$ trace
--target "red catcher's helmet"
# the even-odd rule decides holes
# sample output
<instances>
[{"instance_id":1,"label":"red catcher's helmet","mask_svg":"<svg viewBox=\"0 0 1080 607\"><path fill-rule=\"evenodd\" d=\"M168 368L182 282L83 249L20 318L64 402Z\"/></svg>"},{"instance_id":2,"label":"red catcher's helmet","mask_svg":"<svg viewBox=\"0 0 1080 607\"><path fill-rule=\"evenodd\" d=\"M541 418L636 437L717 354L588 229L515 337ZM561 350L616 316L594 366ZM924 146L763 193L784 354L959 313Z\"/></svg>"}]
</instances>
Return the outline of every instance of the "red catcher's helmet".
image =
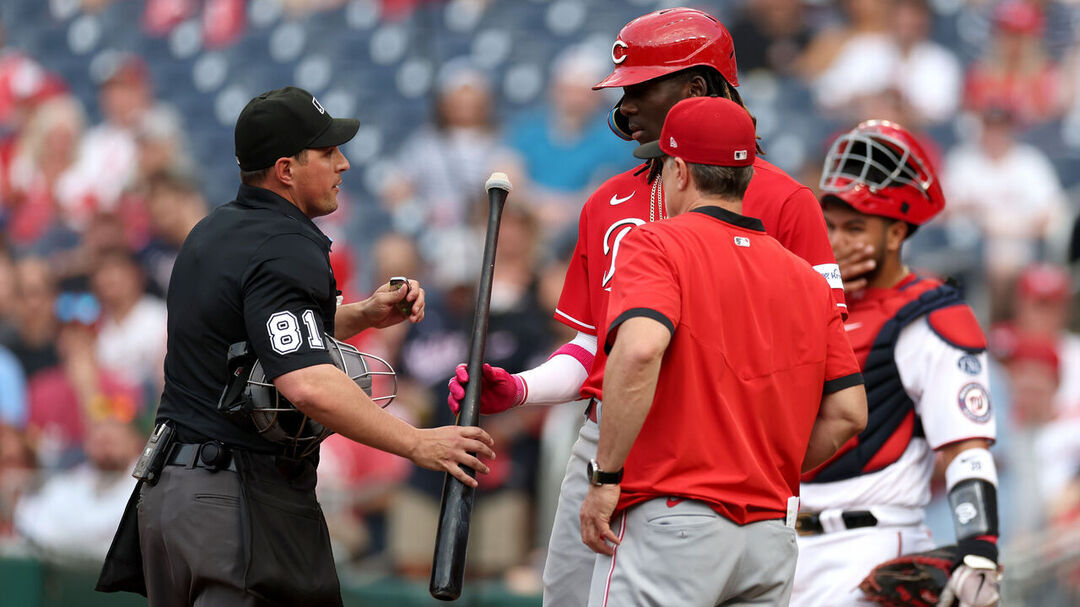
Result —
<instances>
[{"instance_id":1,"label":"red catcher's helmet","mask_svg":"<svg viewBox=\"0 0 1080 607\"><path fill-rule=\"evenodd\" d=\"M923 224L944 209L945 201L940 182L925 152L912 134L899 124L883 120L868 120L839 137L832 145L826 157L820 185L825 196L835 196L861 213L892 218L918 226Z\"/></svg>"},{"instance_id":2,"label":"red catcher's helmet","mask_svg":"<svg viewBox=\"0 0 1080 607\"><path fill-rule=\"evenodd\" d=\"M633 20L622 28L612 48L611 59L615 65L611 74L592 88L622 87L636 84L694 66L707 66L715 68L733 86L738 86L736 61L732 37L724 25L711 15L695 9L683 8L671 8L650 13Z\"/></svg>"}]
</instances>

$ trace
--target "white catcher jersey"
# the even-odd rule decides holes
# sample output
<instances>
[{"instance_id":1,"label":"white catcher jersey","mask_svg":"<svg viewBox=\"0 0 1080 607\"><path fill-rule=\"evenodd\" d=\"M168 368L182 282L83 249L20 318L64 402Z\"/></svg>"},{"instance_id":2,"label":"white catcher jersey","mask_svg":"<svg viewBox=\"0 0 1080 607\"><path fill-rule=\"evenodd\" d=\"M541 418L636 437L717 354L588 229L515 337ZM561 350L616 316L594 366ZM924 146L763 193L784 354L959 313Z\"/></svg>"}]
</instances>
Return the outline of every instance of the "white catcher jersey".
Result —
<instances>
[{"instance_id":1,"label":"white catcher jersey","mask_svg":"<svg viewBox=\"0 0 1080 607\"><path fill-rule=\"evenodd\" d=\"M989 391L988 365L985 351L975 353L951 343L949 330L937 319L932 323L929 314L913 321L900 331L894 349L896 367L904 390L913 403L916 416L921 423L923 437L917 432L898 459L880 470L830 482L804 482L801 486L801 510L814 512L829 509L857 509L872 506L892 506L921 509L929 502L934 450L951 443L973 438L995 439L996 427ZM871 342L888 319L879 313L859 314L860 302L854 298L847 326L861 363L866 363L866 349L859 344ZM869 330L861 339L851 333Z\"/></svg>"}]
</instances>

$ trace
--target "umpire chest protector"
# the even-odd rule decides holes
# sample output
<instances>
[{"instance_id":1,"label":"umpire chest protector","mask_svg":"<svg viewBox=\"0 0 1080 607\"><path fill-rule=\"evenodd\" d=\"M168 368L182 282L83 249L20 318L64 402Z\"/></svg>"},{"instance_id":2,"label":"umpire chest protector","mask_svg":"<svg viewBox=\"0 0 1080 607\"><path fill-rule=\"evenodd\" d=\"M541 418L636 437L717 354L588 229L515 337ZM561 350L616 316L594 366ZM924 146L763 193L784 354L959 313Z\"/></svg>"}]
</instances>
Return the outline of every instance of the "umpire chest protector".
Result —
<instances>
[{"instance_id":1,"label":"umpire chest protector","mask_svg":"<svg viewBox=\"0 0 1080 607\"><path fill-rule=\"evenodd\" d=\"M872 340L860 339L852 335L852 344L862 363L868 406L868 422L863 432L843 446L838 453L823 466L803 476L803 483L820 483L844 480L883 469L899 459L914 437L923 436L923 430L912 400L904 388L896 362L895 349L900 334L905 327L916 321L928 322L932 330L950 345L975 355L986 348L981 336L979 340L957 339L947 327L962 316L961 326L976 322L957 287L917 277L912 281L895 288L896 294L879 303L880 309L864 315L858 314L858 304L854 304L848 327L863 328L863 335L873 335ZM881 327L874 336L872 325L878 323Z\"/></svg>"}]
</instances>

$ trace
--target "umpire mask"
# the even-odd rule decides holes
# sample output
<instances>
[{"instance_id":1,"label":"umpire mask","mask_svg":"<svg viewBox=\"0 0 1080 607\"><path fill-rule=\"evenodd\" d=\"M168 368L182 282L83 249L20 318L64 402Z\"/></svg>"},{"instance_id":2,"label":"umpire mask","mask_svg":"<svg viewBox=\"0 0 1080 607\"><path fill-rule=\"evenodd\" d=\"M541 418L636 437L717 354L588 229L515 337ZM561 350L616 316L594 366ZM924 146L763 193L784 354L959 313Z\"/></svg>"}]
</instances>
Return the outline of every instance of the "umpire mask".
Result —
<instances>
[{"instance_id":1,"label":"umpire mask","mask_svg":"<svg viewBox=\"0 0 1080 607\"><path fill-rule=\"evenodd\" d=\"M272 382L267 379L261 364L250 351L246 342L230 346L228 359L230 380L218 405L219 412L242 425L254 429L266 439L284 447L284 456L301 458L313 453L317 446L333 432L302 412L280 394ZM384 408L396 397L397 384L395 372L390 364L378 356L361 352L352 345L340 341L327 334L325 338L333 363L363 390L375 402Z\"/></svg>"}]
</instances>

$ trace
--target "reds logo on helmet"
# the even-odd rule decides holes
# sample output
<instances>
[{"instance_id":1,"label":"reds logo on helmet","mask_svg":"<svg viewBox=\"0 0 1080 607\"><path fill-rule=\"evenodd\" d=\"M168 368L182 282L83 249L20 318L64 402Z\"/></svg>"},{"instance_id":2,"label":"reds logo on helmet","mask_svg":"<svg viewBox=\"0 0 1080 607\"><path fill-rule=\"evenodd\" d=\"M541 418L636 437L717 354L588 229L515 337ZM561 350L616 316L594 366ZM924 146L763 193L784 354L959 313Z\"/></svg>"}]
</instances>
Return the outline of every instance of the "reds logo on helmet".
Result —
<instances>
[{"instance_id":1,"label":"reds logo on helmet","mask_svg":"<svg viewBox=\"0 0 1080 607\"><path fill-rule=\"evenodd\" d=\"M614 64L619 64L626 60L628 47L626 43L621 40L616 40L613 45L611 53L611 57Z\"/></svg>"},{"instance_id":2,"label":"reds logo on helmet","mask_svg":"<svg viewBox=\"0 0 1080 607\"><path fill-rule=\"evenodd\" d=\"M674 8L656 11L633 20L621 29L612 48L611 57L615 67L611 74L592 88L622 87L636 84L694 66L706 66L714 68L733 86L738 86L737 68L732 37L722 23L714 17L700 10L684 8Z\"/></svg>"}]
</instances>

